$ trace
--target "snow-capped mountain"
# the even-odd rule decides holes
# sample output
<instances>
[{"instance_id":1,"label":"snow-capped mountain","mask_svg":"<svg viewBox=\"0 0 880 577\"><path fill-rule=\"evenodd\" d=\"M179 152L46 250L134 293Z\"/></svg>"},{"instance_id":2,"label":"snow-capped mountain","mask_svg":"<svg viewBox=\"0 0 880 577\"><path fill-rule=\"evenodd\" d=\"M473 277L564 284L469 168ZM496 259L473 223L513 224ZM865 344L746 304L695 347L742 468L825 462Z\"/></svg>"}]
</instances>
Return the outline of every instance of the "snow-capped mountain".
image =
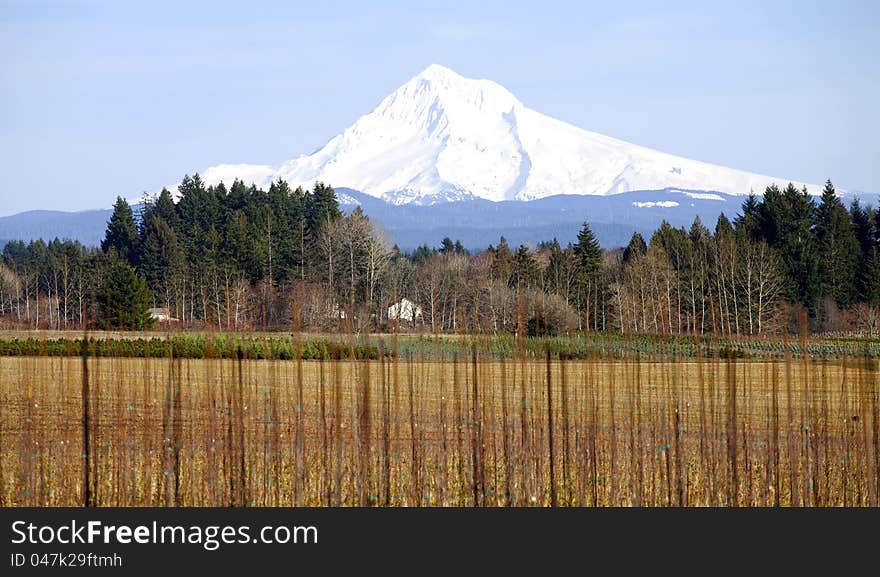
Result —
<instances>
[{"instance_id":1,"label":"snow-capped mountain","mask_svg":"<svg viewBox=\"0 0 880 577\"><path fill-rule=\"evenodd\" d=\"M632 191L672 188L733 194L761 193L772 181L782 185L788 181L678 157L584 130L527 108L505 88L489 80L468 79L441 65L431 65L391 94L374 109L311 155L301 155L279 166L228 164L210 167L200 175L208 184L239 179L262 186L279 177L294 185L309 186L319 180L337 187L351 188L395 204L422 204L478 198L494 201L536 199L556 195L608 195ZM821 186L807 185L810 193L820 193Z\"/></svg>"}]
</instances>

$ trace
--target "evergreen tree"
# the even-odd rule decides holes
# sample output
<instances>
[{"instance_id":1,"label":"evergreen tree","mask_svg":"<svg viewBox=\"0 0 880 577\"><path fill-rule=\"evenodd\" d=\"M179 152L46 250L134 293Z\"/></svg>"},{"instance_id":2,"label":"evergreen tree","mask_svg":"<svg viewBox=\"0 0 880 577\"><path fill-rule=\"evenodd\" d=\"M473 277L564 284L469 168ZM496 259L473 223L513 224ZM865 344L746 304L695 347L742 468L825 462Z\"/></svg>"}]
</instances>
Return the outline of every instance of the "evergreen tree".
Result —
<instances>
[{"instance_id":1,"label":"evergreen tree","mask_svg":"<svg viewBox=\"0 0 880 577\"><path fill-rule=\"evenodd\" d=\"M491 271L493 278L500 281L505 284L509 283L513 270L513 256L506 239L503 235L500 239L498 247L496 248L489 247L489 251L493 254L493 258L491 267Z\"/></svg>"},{"instance_id":2,"label":"evergreen tree","mask_svg":"<svg viewBox=\"0 0 880 577\"><path fill-rule=\"evenodd\" d=\"M299 225L298 221L303 207L299 200L286 182L280 179L271 183L268 193L268 206L272 219L266 218L267 236L267 243L271 241L272 275L275 282L281 282L298 276L300 259L299 248Z\"/></svg>"},{"instance_id":3,"label":"evergreen tree","mask_svg":"<svg viewBox=\"0 0 880 577\"><path fill-rule=\"evenodd\" d=\"M875 246L871 248L866 260L866 263L860 275L859 284L862 288L863 294L862 299L866 302L874 306L880 306L880 249Z\"/></svg>"},{"instance_id":4,"label":"evergreen tree","mask_svg":"<svg viewBox=\"0 0 880 577\"><path fill-rule=\"evenodd\" d=\"M514 254L512 271L509 282L510 286L518 289L531 288L536 284L539 277L539 269L538 264L528 247L525 245L521 245Z\"/></svg>"},{"instance_id":5,"label":"evergreen tree","mask_svg":"<svg viewBox=\"0 0 880 577\"><path fill-rule=\"evenodd\" d=\"M426 261L436 254L436 250L432 248L426 244L423 244L418 247L409 255L409 259L416 264L422 263Z\"/></svg>"},{"instance_id":6,"label":"evergreen tree","mask_svg":"<svg viewBox=\"0 0 880 577\"><path fill-rule=\"evenodd\" d=\"M260 275L253 272L259 269L258 258L254 251L254 244L250 236L250 227L247 216L243 210L237 209L229 214L225 228L225 238L224 247L225 255L224 260L230 263L233 268L248 277L253 282L260 280Z\"/></svg>"},{"instance_id":7,"label":"evergreen tree","mask_svg":"<svg viewBox=\"0 0 880 577\"><path fill-rule=\"evenodd\" d=\"M740 334L739 302L736 289L736 272L738 268L739 253L736 232L730 221L723 212L716 221L712 261L711 288L718 311L718 328L722 333L733 334Z\"/></svg>"},{"instance_id":8,"label":"evergreen tree","mask_svg":"<svg viewBox=\"0 0 880 577\"><path fill-rule=\"evenodd\" d=\"M761 236L770 246L774 246L778 243L779 229L781 222L784 217L784 202L782 194L776 184L772 184L765 189L763 200L759 205L758 216L758 226Z\"/></svg>"},{"instance_id":9,"label":"evergreen tree","mask_svg":"<svg viewBox=\"0 0 880 577\"><path fill-rule=\"evenodd\" d=\"M304 250L306 249L305 228L305 194L301 187L291 190L286 182L279 180L270 195L270 202L279 216L279 225L278 244L279 254L277 259L276 276L277 280L294 279L305 280Z\"/></svg>"},{"instance_id":10,"label":"evergreen tree","mask_svg":"<svg viewBox=\"0 0 880 577\"><path fill-rule=\"evenodd\" d=\"M180 231L180 219L177 213L177 208L169 191L164 187L155 200L146 204L142 213L141 228L149 221L150 217L155 216L159 217L173 229L176 231Z\"/></svg>"},{"instance_id":11,"label":"evergreen tree","mask_svg":"<svg viewBox=\"0 0 880 577\"><path fill-rule=\"evenodd\" d=\"M759 206L760 237L776 250L782 260L785 279L785 295L788 299L805 305L810 312L814 312L820 287L819 262L813 223L815 218L815 205L806 190L799 190L790 182L782 192L774 184L766 188L763 201Z\"/></svg>"},{"instance_id":12,"label":"evergreen tree","mask_svg":"<svg viewBox=\"0 0 880 577\"><path fill-rule=\"evenodd\" d=\"M598 242L588 224L585 221L578 235L576 244L572 247L576 259L578 284L580 288L580 296L574 301L583 305L586 316L585 323L587 329L592 322L593 329L598 330L599 326L599 312L601 308L603 279L601 263L602 253Z\"/></svg>"},{"instance_id":13,"label":"evergreen tree","mask_svg":"<svg viewBox=\"0 0 880 577\"><path fill-rule=\"evenodd\" d=\"M209 204L207 197L207 191L198 174L192 177L185 175L178 187L179 199L177 210L185 230L191 231L197 226L204 230L209 216L206 212Z\"/></svg>"},{"instance_id":14,"label":"evergreen tree","mask_svg":"<svg viewBox=\"0 0 880 577\"><path fill-rule=\"evenodd\" d=\"M623 253L623 262L629 262L635 258L644 255L647 251L647 246L645 241L641 234L637 232L634 232L628 244Z\"/></svg>"},{"instance_id":15,"label":"evergreen tree","mask_svg":"<svg viewBox=\"0 0 880 577\"><path fill-rule=\"evenodd\" d=\"M714 234L715 237L727 235L734 235L735 231L730 221L724 213L722 212L717 219Z\"/></svg>"},{"instance_id":16,"label":"evergreen tree","mask_svg":"<svg viewBox=\"0 0 880 577\"><path fill-rule=\"evenodd\" d=\"M448 236L443 238L439 251L442 254L451 254L455 252L455 246L452 240Z\"/></svg>"},{"instance_id":17,"label":"evergreen tree","mask_svg":"<svg viewBox=\"0 0 880 577\"><path fill-rule=\"evenodd\" d=\"M105 253L113 249L123 259L131 265L136 265L139 247L138 229L130 206L122 197L117 197L113 212L106 231L105 236L101 243L101 248Z\"/></svg>"},{"instance_id":18,"label":"evergreen tree","mask_svg":"<svg viewBox=\"0 0 880 577\"><path fill-rule=\"evenodd\" d=\"M555 237L548 247L549 253L548 265L545 270L545 286L547 291L551 293L563 297L567 303L571 295L574 271L575 267L573 255L573 251L569 249L562 249L557 239Z\"/></svg>"},{"instance_id":19,"label":"evergreen tree","mask_svg":"<svg viewBox=\"0 0 880 577\"><path fill-rule=\"evenodd\" d=\"M783 217L778 227L777 238L777 246L787 274L789 290L788 295L790 299L804 304L811 313L815 311L819 289L819 265L812 225L814 218L815 204L805 189L799 190L790 182L783 192Z\"/></svg>"},{"instance_id":20,"label":"evergreen tree","mask_svg":"<svg viewBox=\"0 0 880 577\"><path fill-rule=\"evenodd\" d=\"M750 193L742 205L742 213L733 221L737 232L741 232L754 241L762 236L761 229L761 203L754 193Z\"/></svg>"},{"instance_id":21,"label":"evergreen tree","mask_svg":"<svg viewBox=\"0 0 880 577\"><path fill-rule=\"evenodd\" d=\"M656 246L665 252L670 263L676 271L680 271L684 265L688 252L692 248L686 230L673 228L666 220L663 220L660 226L652 236L649 246Z\"/></svg>"},{"instance_id":22,"label":"evergreen tree","mask_svg":"<svg viewBox=\"0 0 880 577\"><path fill-rule=\"evenodd\" d=\"M278 258L279 220L267 194L253 186L248 190L248 201L245 211L247 227L247 238L251 258L245 271L254 283L265 279L274 280Z\"/></svg>"},{"instance_id":23,"label":"evergreen tree","mask_svg":"<svg viewBox=\"0 0 880 577\"><path fill-rule=\"evenodd\" d=\"M238 179L236 179L230 188L225 200L225 204L228 210L232 211L245 209L248 203L248 189L244 182Z\"/></svg>"},{"instance_id":24,"label":"evergreen tree","mask_svg":"<svg viewBox=\"0 0 880 577\"><path fill-rule=\"evenodd\" d=\"M148 216L143 228L141 244L142 250L139 268L152 294L165 306L170 307L174 281L181 273L184 266L184 256L179 244L176 231L156 211Z\"/></svg>"},{"instance_id":25,"label":"evergreen tree","mask_svg":"<svg viewBox=\"0 0 880 577\"><path fill-rule=\"evenodd\" d=\"M148 311L150 296L143 278L138 275L133 268L111 249L108 254L110 261L104 275L103 281L97 297L98 313L96 326L103 330L145 330L152 327L153 319Z\"/></svg>"},{"instance_id":26,"label":"evergreen tree","mask_svg":"<svg viewBox=\"0 0 880 577\"><path fill-rule=\"evenodd\" d=\"M856 281L860 257L861 248L850 221L850 214L837 196L832 183L828 179L820 203L816 211L816 237L819 256L819 294L832 296L839 307L848 307L856 298Z\"/></svg>"},{"instance_id":27,"label":"evergreen tree","mask_svg":"<svg viewBox=\"0 0 880 577\"><path fill-rule=\"evenodd\" d=\"M878 254L877 230L875 223L877 213L870 207L863 208L856 198L852 203L850 209L850 216L854 234L859 248L859 254L856 277L856 295L858 301L876 304L880 304L880 258Z\"/></svg>"},{"instance_id":28,"label":"evergreen tree","mask_svg":"<svg viewBox=\"0 0 880 577\"><path fill-rule=\"evenodd\" d=\"M179 227L179 217L177 213L177 207L169 190L163 187L154 205L156 215L163 219L167 224L173 228Z\"/></svg>"},{"instance_id":29,"label":"evergreen tree","mask_svg":"<svg viewBox=\"0 0 880 577\"><path fill-rule=\"evenodd\" d=\"M318 181L311 192L305 196L305 244L308 248L305 252L303 259L307 266L313 271L323 271L328 264L323 253L319 250L321 235L321 230L330 226L341 218L341 213L334 190Z\"/></svg>"},{"instance_id":30,"label":"evergreen tree","mask_svg":"<svg viewBox=\"0 0 880 577\"><path fill-rule=\"evenodd\" d=\"M692 260L690 267L693 273L690 279L690 284L686 292L690 304L693 331L701 333L706 330L706 323L707 309L710 305L709 298L710 293L711 273L713 262L712 238L708 228L703 225L699 217L695 217L688 235L691 243L690 253Z\"/></svg>"},{"instance_id":31,"label":"evergreen tree","mask_svg":"<svg viewBox=\"0 0 880 577\"><path fill-rule=\"evenodd\" d=\"M306 201L306 217L309 230L315 233L325 222L335 220L341 217L341 213L338 206L338 202L333 188L318 181Z\"/></svg>"},{"instance_id":32,"label":"evergreen tree","mask_svg":"<svg viewBox=\"0 0 880 577\"><path fill-rule=\"evenodd\" d=\"M584 279L597 280L598 276L601 271L601 249L598 242L589 225L585 222L577 237L577 242L573 247L575 255L577 256L579 270Z\"/></svg>"},{"instance_id":33,"label":"evergreen tree","mask_svg":"<svg viewBox=\"0 0 880 577\"><path fill-rule=\"evenodd\" d=\"M875 245L880 249L880 206L878 206L877 209L872 209L874 216L874 228L873 226L874 234Z\"/></svg>"},{"instance_id":34,"label":"evergreen tree","mask_svg":"<svg viewBox=\"0 0 880 577\"><path fill-rule=\"evenodd\" d=\"M702 221L699 216L696 216L693 221L690 229L688 235L693 245L696 245L699 240L710 238L710 233L707 227L703 225Z\"/></svg>"},{"instance_id":35,"label":"evergreen tree","mask_svg":"<svg viewBox=\"0 0 880 577\"><path fill-rule=\"evenodd\" d=\"M878 209L871 211L874 215L874 237L875 241L869 252L867 259L867 263L863 277L859 283L865 287L865 301L875 306L880 306L880 206Z\"/></svg>"},{"instance_id":36,"label":"evergreen tree","mask_svg":"<svg viewBox=\"0 0 880 577\"><path fill-rule=\"evenodd\" d=\"M180 220L180 237L181 244L190 263L195 264L198 259L198 247L205 232L204 222L201 214L206 204L206 191L202 182L197 173L193 178L186 174L178 187L179 199L176 210Z\"/></svg>"}]
</instances>

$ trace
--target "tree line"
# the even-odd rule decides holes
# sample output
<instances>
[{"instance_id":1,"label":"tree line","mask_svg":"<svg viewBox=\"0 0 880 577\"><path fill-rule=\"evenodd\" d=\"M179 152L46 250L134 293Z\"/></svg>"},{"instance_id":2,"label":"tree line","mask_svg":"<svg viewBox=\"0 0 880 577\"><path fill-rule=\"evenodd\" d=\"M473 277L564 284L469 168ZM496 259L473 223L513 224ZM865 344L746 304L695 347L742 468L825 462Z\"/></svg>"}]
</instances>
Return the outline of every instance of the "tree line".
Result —
<instances>
[{"instance_id":1,"label":"tree line","mask_svg":"<svg viewBox=\"0 0 880 577\"><path fill-rule=\"evenodd\" d=\"M711 230L697 218L688 230L663 222L647 241L636 232L626 248L602 250L586 222L575 241L563 247L556 239L533 246L510 247L505 239L473 254L447 237L437 248L424 245L407 254L391 244L388 235L358 208L343 214L332 187L317 182L310 191L278 180L264 190L237 180L231 185L206 186L197 175L183 177L176 200L167 189L143 201L136 215L124 199L118 198L99 250L69 241L9 242L4 249L0 266L0 315L9 325L71 329L87 322L101 328L148 328L153 324L148 308L163 308L184 327L209 327L225 330L280 329L384 331L401 322L407 330L498 332L557 334L575 330L746 335L801 331L858 331L876 334L880 315L880 212L855 200L846 208L829 180L819 201L793 186L767 188L762 196L749 195L732 221L722 213ZM414 304L403 316L394 305L405 298Z\"/></svg>"}]
</instances>

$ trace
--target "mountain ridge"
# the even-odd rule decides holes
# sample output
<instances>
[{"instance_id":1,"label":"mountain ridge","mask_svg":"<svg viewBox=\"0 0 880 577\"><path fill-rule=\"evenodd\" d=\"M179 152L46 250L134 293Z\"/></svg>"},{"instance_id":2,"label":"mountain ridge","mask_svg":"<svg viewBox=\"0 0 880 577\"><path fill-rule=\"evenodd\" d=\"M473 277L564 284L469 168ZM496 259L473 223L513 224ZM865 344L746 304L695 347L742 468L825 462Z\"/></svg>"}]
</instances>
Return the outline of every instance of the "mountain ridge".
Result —
<instances>
[{"instance_id":1,"label":"mountain ridge","mask_svg":"<svg viewBox=\"0 0 880 577\"><path fill-rule=\"evenodd\" d=\"M311 186L316 180L360 191L395 204L433 204L479 198L493 201L537 199L560 194L605 196L629 191L673 188L730 194L761 193L771 182L783 186L789 181L818 195L822 186L762 175L680 157L579 128L526 107L504 87L490 80L466 78L443 66L432 64L384 98L377 106L309 155L300 155L277 166L241 164L223 164L210 167L200 174L208 185L239 179L262 187L279 177L294 185Z\"/></svg>"},{"instance_id":2,"label":"mountain ridge","mask_svg":"<svg viewBox=\"0 0 880 577\"><path fill-rule=\"evenodd\" d=\"M563 245L574 242L583 222L588 222L603 248L625 246L634 231L648 238L664 219L675 227L689 227L697 215L711 229L722 211L731 219L741 210L742 196L675 189L636 191L607 196L557 195L531 201L490 201L480 198L431 205L409 204L396 205L364 193L341 187L335 189L341 209L348 211L360 206L373 221L385 229L401 250L412 250L421 245L438 246L444 236L459 240L470 250L483 250L490 244L496 244L503 234L512 246L522 244L533 245L556 238ZM51 211L30 211L0 218L0 248L7 240L64 239L78 240L89 246L97 246L103 237L112 209L73 212ZM841 193L841 199L847 207L854 198L873 206L880 206L880 195Z\"/></svg>"}]
</instances>

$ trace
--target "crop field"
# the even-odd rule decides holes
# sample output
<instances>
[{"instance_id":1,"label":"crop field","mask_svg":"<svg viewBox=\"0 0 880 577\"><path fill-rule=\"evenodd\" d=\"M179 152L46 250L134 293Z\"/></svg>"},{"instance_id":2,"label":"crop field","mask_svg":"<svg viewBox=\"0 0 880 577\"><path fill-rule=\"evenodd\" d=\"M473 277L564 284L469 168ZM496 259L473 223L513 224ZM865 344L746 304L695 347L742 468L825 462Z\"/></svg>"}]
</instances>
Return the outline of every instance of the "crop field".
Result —
<instances>
[{"instance_id":1,"label":"crop field","mask_svg":"<svg viewBox=\"0 0 880 577\"><path fill-rule=\"evenodd\" d=\"M152 357L0 356L0 506L867 506L877 506L880 471L880 381L876 360L862 357L734 359L732 355L678 357L615 351L574 357L549 351L520 353L499 358L478 345L462 346L449 358L432 358L428 352L328 360Z\"/></svg>"}]
</instances>

